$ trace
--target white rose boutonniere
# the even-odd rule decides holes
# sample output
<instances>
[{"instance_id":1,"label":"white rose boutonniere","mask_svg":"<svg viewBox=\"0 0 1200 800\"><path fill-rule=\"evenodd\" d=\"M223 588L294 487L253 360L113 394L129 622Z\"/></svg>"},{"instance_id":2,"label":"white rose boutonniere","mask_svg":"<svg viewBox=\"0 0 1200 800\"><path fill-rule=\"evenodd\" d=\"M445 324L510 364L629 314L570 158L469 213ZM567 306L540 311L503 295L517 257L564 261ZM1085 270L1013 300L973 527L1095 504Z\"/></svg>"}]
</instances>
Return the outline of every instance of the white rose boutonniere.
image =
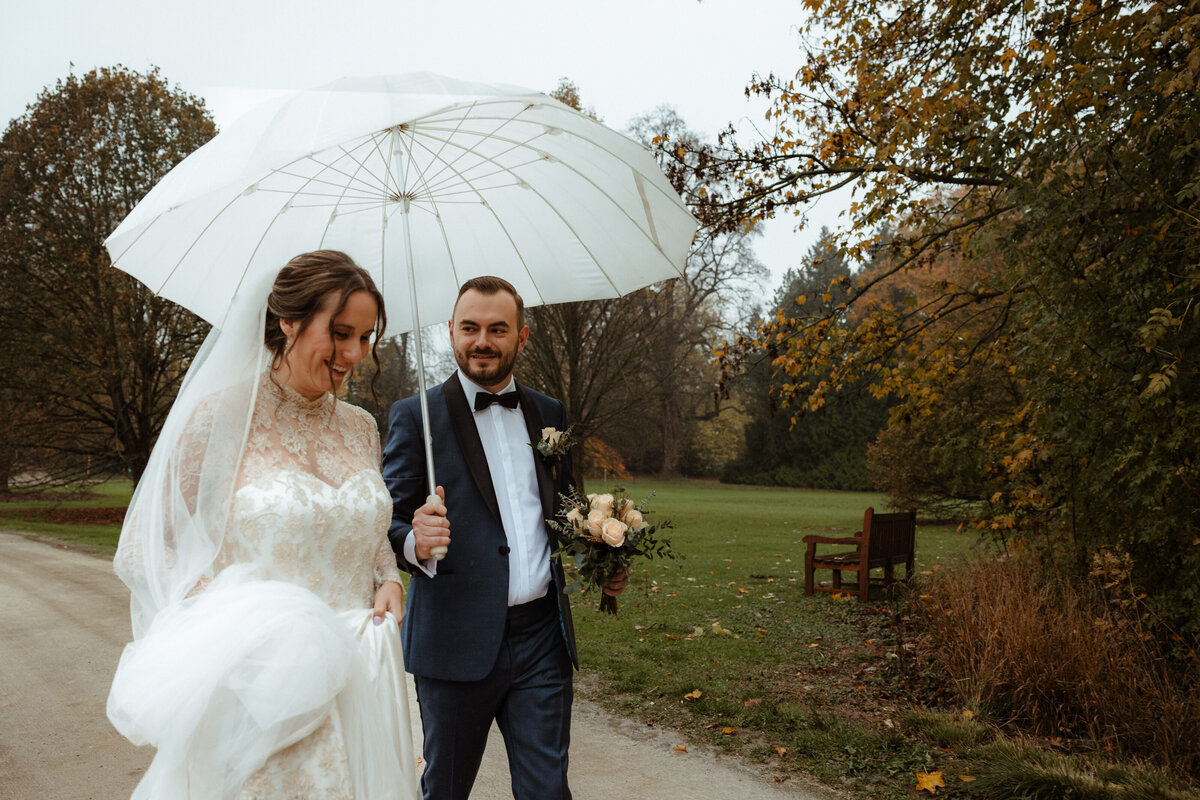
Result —
<instances>
[{"instance_id":1,"label":"white rose boutonniere","mask_svg":"<svg viewBox=\"0 0 1200 800\"><path fill-rule=\"evenodd\" d=\"M529 444L543 459L549 467L553 477L557 478L557 467L563 458L576 443L572 433L574 426L570 426L566 431L560 431L553 427L546 427L541 429L540 439Z\"/></svg>"}]
</instances>

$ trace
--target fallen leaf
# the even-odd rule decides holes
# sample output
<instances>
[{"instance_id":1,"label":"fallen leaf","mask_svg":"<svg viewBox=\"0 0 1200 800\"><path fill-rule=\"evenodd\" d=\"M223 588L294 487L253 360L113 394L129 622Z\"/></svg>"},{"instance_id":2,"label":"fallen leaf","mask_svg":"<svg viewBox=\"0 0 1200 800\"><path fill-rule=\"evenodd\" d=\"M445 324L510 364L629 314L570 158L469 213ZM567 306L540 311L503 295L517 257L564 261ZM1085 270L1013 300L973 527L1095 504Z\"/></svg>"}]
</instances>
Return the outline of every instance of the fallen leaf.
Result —
<instances>
[{"instance_id":1,"label":"fallen leaf","mask_svg":"<svg viewBox=\"0 0 1200 800\"><path fill-rule=\"evenodd\" d=\"M688 748L684 745L676 745L674 748L675 751L683 753L688 753Z\"/></svg>"},{"instance_id":2,"label":"fallen leaf","mask_svg":"<svg viewBox=\"0 0 1200 800\"><path fill-rule=\"evenodd\" d=\"M697 689L684 695L685 700L692 701L700 698L703 694L701 690Z\"/></svg>"},{"instance_id":3,"label":"fallen leaf","mask_svg":"<svg viewBox=\"0 0 1200 800\"><path fill-rule=\"evenodd\" d=\"M783 776L775 775L774 777L773 775L775 783L776 782L783 782L787 780L787 776Z\"/></svg>"},{"instance_id":4,"label":"fallen leaf","mask_svg":"<svg viewBox=\"0 0 1200 800\"><path fill-rule=\"evenodd\" d=\"M669 634L665 634L667 639L676 640L676 641L680 640L680 637L675 635Z\"/></svg>"},{"instance_id":5,"label":"fallen leaf","mask_svg":"<svg viewBox=\"0 0 1200 800\"><path fill-rule=\"evenodd\" d=\"M762 703L762 698L753 698L747 700L743 702L743 707L753 707L758 705Z\"/></svg>"},{"instance_id":6,"label":"fallen leaf","mask_svg":"<svg viewBox=\"0 0 1200 800\"><path fill-rule=\"evenodd\" d=\"M927 790L932 794L936 794L937 787L945 787L942 772L936 771L928 773L915 773L917 780L916 791Z\"/></svg>"},{"instance_id":7,"label":"fallen leaf","mask_svg":"<svg viewBox=\"0 0 1200 800\"><path fill-rule=\"evenodd\" d=\"M968 709L964 709L962 712L962 716L966 719L971 719L975 716L974 712Z\"/></svg>"},{"instance_id":8,"label":"fallen leaf","mask_svg":"<svg viewBox=\"0 0 1200 800\"><path fill-rule=\"evenodd\" d=\"M780 746L776 746L774 749L781 758L788 752L787 748Z\"/></svg>"},{"instance_id":9,"label":"fallen leaf","mask_svg":"<svg viewBox=\"0 0 1200 800\"><path fill-rule=\"evenodd\" d=\"M725 735L730 735L736 733L738 729L728 726L722 727L722 733Z\"/></svg>"},{"instance_id":10,"label":"fallen leaf","mask_svg":"<svg viewBox=\"0 0 1200 800\"><path fill-rule=\"evenodd\" d=\"M737 592L743 594L748 594L749 592L750 591L742 587L738 587Z\"/></svg>"},{"instance_id":11,"label":"fallen leaf","mask_svg":"<svg viewBox=\"0 0 1200 800\"><path fill-rule=\"evenodd\" d=\"M977 778L973 776L967 775L961 775L961 774L957 776L959 780L965 782L972 782L977 780Z\"/></svg>"},{"instance_id":12,"label":"fallen leaf","mask_svg":"<svg viewBox=\"0 0 1200 800\"><path fill-rule=\"evenodd\" d=\"M821 644L813 642L815 643L811 643L807 646L811 649L820 647L820 645Z\"/></svg>"},{"instance_id":13,"label":"fallen leaf","mask_svg":"<svg viewBox=\"0 0 1200 800\"><path fill-rule=\"evenodd\" d=\"M734 638L740 638L738 635L731 632L721 626L719 622L713 622L711 628L714 634L731 636Z\"/></svg>"}]
</instances>

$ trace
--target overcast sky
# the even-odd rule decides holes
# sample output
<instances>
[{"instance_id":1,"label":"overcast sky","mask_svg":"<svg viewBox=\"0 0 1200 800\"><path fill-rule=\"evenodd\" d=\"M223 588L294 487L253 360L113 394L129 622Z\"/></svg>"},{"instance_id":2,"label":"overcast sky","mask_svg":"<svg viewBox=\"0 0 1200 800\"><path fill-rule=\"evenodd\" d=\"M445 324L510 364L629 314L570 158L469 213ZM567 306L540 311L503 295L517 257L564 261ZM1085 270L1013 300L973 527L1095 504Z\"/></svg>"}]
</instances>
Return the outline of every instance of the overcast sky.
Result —
<instances>
[{"instance_id":1,"label":"overcast sky","mask_svg":"<svg viewBox=\"0 0 1200 800\"><path fill-rule=\"evenodd\" d=\"M204 98L220 126L273 92L317 86L342 76L432 71L467 80L504 82L549 92L566 76L579 87L583 102L614 128L623 129L631 118L666 103L675 107L693 130L712 138L731 121L744 131L761 121L765 105L745 99L744 88L754 72L793 74L799 64L798 24L804 11L797 0L426 0L420 3L409 0L189 0L0 0L0 119L5 125L59 77L117 63L142 71L156 64L168 81ZM819 208L810 218L814 229L793 235L791 219L771 223L757 250L777 279L814 242L816 226L836 223L836 208Z\"/></svg>"}]
</instances>

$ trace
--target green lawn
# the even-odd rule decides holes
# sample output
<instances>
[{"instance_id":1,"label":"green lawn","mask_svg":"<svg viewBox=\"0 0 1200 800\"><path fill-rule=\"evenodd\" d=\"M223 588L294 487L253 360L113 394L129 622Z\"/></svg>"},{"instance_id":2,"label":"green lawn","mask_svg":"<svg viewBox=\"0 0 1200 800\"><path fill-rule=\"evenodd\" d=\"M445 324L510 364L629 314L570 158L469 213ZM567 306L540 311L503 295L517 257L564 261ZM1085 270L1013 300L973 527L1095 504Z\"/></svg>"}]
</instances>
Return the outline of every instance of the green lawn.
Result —
<instances>
[{"instance_id":1,"label":"green lawn","mask_svg":"<svg viewBox=\"0 0 1200 800\"><path fill-rule=\"evenodd\" d=\"M640 480L627 482L628 495L638 501L654 488L651 522L671 518L677 528L668 535L680 559L642 563L620 601L620 614L613 619L594 611L595 594L577 597L575 619L583 668L581 693L609 708L648 723L680 729L690 736L750 760L766 762L782 779L798 769L874 797L911 797L913 773L930 764L931 750L899 735L898 722L923 687L906 684L911 647L896 620L900 607L881 595L866 605L828 595L803 596L803 536L811 532L843 537L860 529L864 508L887 509L881 495L722 485L708 482ZM948 525L917 528L918 573L936 571L970 553L977 539ZM587 488L595 493L605 488L593 480Z\"/></svg>"}]
</instances>

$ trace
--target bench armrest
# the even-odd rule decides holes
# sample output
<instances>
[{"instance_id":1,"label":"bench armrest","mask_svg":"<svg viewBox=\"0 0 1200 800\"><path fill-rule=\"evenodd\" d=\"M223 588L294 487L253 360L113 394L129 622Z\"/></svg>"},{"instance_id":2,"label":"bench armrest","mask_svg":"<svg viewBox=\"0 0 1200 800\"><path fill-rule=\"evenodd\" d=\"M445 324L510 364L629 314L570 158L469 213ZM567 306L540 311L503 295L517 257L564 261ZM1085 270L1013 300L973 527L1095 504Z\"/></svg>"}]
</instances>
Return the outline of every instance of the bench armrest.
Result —
<instances>
[{"instance_id":1,"label":"bench armrest","mask_svg":"<svg viewBox=\"0 0 1200 800\"><path fill-rule=\"evenodd\" d=\"M861 545L864 541L863 537L859 536L853 537L831 537L816 535L808 535L803 537L802 541L807 544L823 543L828 544L846 544Z\"/></svg>"}]
</instances>

